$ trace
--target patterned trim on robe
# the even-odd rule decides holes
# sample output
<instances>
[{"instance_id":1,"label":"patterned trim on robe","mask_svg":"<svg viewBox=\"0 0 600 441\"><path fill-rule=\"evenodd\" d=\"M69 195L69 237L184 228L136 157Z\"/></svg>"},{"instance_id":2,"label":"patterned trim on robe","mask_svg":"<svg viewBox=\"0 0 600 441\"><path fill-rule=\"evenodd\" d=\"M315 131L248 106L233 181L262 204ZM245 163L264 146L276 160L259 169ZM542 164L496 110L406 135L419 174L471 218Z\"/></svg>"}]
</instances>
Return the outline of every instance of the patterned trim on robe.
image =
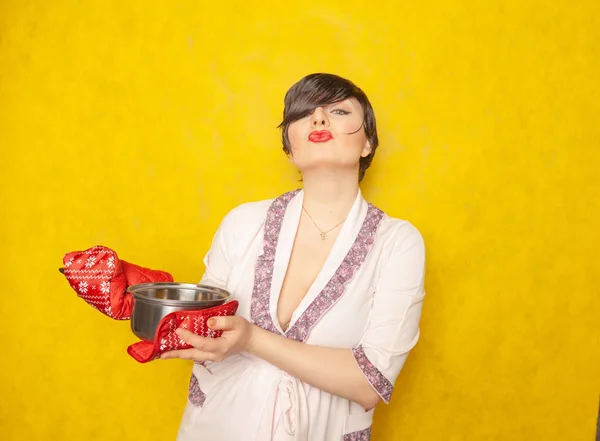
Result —
<instances>
[{"instance_id":1,"label":"patterned trim on robe","mask_svg":"<svg viewBox=\"0 0 600 441\"><path fill-rule=\"evenodd\" d=\"M263 254L257 258L255 270L255 276L251 304L251 319L254 324L272 333L281 334L274 324L270 312L270 294L276 250L284 216L288 203L300 190L295 190L286 193L275 199L268 210L264 228L263 245Z\"/></svg>"},{"instance_id":2,"label":"patterned trim on robe","mask_svg":"<svg viewBox=\"0 0 600 441\"><path fill-rule=\"evenodd\" d=\"M355 241L340 265L325 287L299 318L284 335L292 339L303 342L307 339L310 331L323 316L339 299L343 295L345 284L349 282L365 260L373 245L378 227L384 216L384 212L369 204L367 214ZM281 334L273 322L270 312L270 294L276 250L285 212L288 204L300 190L295 190L284 194L273 201L267 213L265 224L263 240L263 254L257 258L251 306L251 314L252 322L258 326L273 333Z\"/></svg>"},{"instance_id":3,"label":"patterned trim on robe","mask_svg":"<svg viewBox=\"0 0 600 441\"><path fill-rule=\"evenodd\" d=\"M374 243L377 230L384 216L383 211L369 204L365 219L353 244L335 273L324 288L286 333L287 338L305 343L311 330L316 324L335 304L344 294L345 286L353 277L357 270L362 266Z\"/></svg>"},{"instance_id":4,"label":"patterned trim on robe","mask_svg":"<svg viewBox=\"0 0 600 441\"><path fill-rule=\"evenodd\" d=\"M189 385L189 390L188 398L190 402L194 405L198 407L202 407L206 399L206 395L201 389L198 380L194 374L192 374Z\"/></svg>"},{"instance_id":5,"label":"patterned trim on robe","mask_svg":"<svg viewBox=\"0 0 600 441\"><path fill-rule=\"evenodd\" d=\"M363 430L362 430L350 433L343 436L342 441L370 441L371 437L371 427L368 428Z\"/></svg>"},{"instance_id":6,"label":"patterned trim on robe","mask_svg":"<svg viewBox=\"0 0 600 441\"><path fill-rule=\"evenodd\" d=\"M351 350L356 360L359 367L368 381L385 403L389 404L393 389L393 385L371 362L367 357L362 347L360 346Z\"/></svg>"}]
</instances>

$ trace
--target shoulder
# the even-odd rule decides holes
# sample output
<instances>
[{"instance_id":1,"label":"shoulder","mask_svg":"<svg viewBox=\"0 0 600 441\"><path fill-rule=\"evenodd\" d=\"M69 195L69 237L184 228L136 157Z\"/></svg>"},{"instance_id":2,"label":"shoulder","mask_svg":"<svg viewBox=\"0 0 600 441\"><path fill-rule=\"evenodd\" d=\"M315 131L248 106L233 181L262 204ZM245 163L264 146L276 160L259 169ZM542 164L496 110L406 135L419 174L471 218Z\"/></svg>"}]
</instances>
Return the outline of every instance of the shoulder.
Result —
<instances>
[{"instance_id":1,"label":"shoulder","mask_svg":"<svg viewBox=\"0 0 600 441\"><path fill-rule=\"evenodd\" d=\"M384 247L389 249L393 252L404 251L415 247L424 251L425 245L423 236L418 228L412 223L405 219L395 218L383 212L383 218L379 226L377 235L379 239L384 242Z\"/></svg>"},{"instance_id":2,"label":"shoulder","mask_svg":"<svg viewBox=\"0 0 600 441\"><path fill-rule=\"evenodd\" d=\"M263 226L269 208L273 200L262 200L260 201L248 202L240 204L229 210L222 219L217 229L216 235L222 246L231 251L246 244Z\"/></svg>"},{"instance_id":3,"label":"shoulder","mask_svg":"<svg viewBox=\"0 0 600 441\"><path fill-rule=\"evenodd\" d=\"M242 223L246 224L255 221L261 221L265 219L267 212L273 201L272 199L263 200L243 203L236 206L227 213L223 219L223 223Z\"/></svg>"}]
</instances>

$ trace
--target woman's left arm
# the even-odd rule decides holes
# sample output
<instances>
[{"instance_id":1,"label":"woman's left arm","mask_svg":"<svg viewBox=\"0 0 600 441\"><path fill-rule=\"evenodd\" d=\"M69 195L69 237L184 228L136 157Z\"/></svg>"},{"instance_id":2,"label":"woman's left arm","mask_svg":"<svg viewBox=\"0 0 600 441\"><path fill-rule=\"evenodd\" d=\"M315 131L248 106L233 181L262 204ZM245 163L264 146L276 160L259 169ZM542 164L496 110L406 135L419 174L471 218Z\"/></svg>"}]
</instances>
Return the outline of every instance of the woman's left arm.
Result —
<instances>
[{"instance_id":1,"label":"woman's left arm","mask_svg":"<svg viewBox=\"0 0 600 441\"><path fill-rule=\"evenodd\" d=\"M358 403L367 410L375 407L381 398L388 402L394 382L408 353L416 343L419 333L419 325L423 295L424 247L421 236L417 232L398 243L381 273L374 296L369 324L360 344L355 348L332 348L301 343L267 331L238 316L210 318L208 325L214 330L223 330L223 336L217 339L202 337L182 329L176 331L182 339L192 345L192 349L173 351L163 354L162 359L177 358L199 361L221 361L231 355L240 352L247 352L261 358L302 381L322 390Z\"/></svg>"},{"instance_id":2,"label":"woman's left arm","mask_svg":"<svg viewBox=\"0 0 600 441\"><path fill-rule=\"evenodd\" d=\"M195 348L191 349L174 351L163 354L162 359L175 358L188 359L198 361L220 361L235 353L244 351L257 356L304 382L322 390L358 403L366 409L374 408L380 398L370 385L356 363L351 349L330 348L302 343L270 332L250 323L242 317L234 316L232 317L215 317L208 320L212 329L224 330L222 337L217 339L202 337L182 329L176 331L179 336Z\"/></svg>"}]
</instances>

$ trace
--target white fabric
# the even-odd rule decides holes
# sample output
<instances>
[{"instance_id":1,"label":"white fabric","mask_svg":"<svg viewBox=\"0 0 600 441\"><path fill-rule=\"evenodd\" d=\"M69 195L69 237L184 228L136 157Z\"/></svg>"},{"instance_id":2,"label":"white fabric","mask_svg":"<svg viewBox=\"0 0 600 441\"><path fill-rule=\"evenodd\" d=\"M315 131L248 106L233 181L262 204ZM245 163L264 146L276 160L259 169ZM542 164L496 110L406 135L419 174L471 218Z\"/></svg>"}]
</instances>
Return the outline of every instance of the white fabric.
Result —
<instances>
[{"instance_id":1,"label":"white fabric","mask_svg":"<svg viewBox=\"0 0 600 441\"><path fill-rule=\"evenodd\" d=\"M240 353L218 363L195 364L193 370L205 399L201 406L188 401L179 430L178 441L240 441L297 440L323 441L340 440L346 435L370 428L373 414L355 403L315 388L291 376L265 361L246 353ZM418 230L409 222L384 215L377 229L374 243L366 258L346 286L343 294L312 328L305 343L338 348L360 348L374 369L370 371L361 366L366 377L385 400L390 399L381 385L389 381L390 391L411 348L416 344L419 334L419 322L424 291L423 285L425 258L423 240ZM263 236L266 216L273 199L239 205L225 217L216 233L211 247L205 258L206 271L200 283L226 288L239 303L238 314L251 321L251 305L257 257L263 253ZM292 316L288 333L336 272L353 244L367 215L369 205L359 193L322 270ZM303 192L299 191L290 201L285 212L277 246L269 301L271 318L278 331L283 333L277 319L277 302L285 275L301 213Z\"/></svg>"}]
</instances>

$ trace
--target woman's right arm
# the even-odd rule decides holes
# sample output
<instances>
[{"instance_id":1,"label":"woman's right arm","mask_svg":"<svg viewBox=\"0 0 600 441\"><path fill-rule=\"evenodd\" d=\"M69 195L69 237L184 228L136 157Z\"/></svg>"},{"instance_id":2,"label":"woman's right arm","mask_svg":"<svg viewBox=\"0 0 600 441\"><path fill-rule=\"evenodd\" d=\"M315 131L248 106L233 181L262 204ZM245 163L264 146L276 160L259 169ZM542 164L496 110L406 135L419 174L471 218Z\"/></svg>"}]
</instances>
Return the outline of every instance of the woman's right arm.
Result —
<instances>
[{"instance_id":1,"label":"woman's right arm","mask_svg":"<svg viewBox=\"0 0 600 441\"><path fill-rule=\"evenodd\" d=\"M199 283L220 288L225 289L231 271L233 250L232 246L235 242L236 218L239 210L235 208L227 213L218 227L214 235L209 249L203 259L205 270Z\"/></svg>"}]
</instances>

